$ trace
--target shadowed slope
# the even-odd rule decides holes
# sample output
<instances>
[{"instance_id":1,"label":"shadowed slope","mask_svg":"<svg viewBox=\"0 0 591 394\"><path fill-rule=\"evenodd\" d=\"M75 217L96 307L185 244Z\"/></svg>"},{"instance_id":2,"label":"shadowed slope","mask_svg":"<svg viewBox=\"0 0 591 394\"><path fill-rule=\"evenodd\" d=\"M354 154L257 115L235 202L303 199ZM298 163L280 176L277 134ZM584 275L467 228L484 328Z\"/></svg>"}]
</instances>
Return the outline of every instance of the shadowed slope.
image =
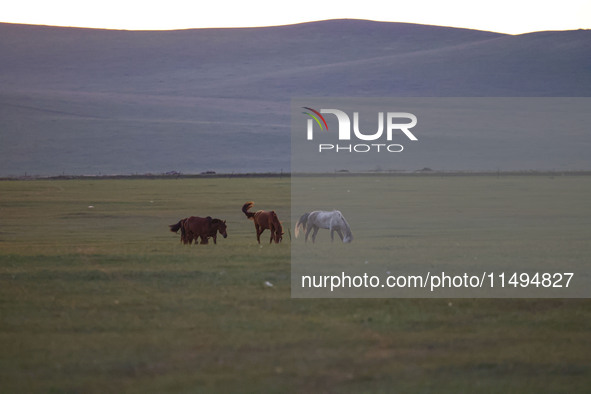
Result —
<instances>
[{"instance_id":1,"label":"shadowed slope","mask_svg":"<svg viewBox=\"0 0 591 394\"><path fill-rule=\"evenodd\" d=\"M182 171L280 171L289 169L289 99L300 96L590 96L591 92L591 31L544 32L515 36L464 29L352 20L335 20L279 27L138 32L0 24L0 87L0 163L1 175L44 174L83 174ZM251 144L266 146L264 158L245 148Z\"/></svg>"}]
</instances>

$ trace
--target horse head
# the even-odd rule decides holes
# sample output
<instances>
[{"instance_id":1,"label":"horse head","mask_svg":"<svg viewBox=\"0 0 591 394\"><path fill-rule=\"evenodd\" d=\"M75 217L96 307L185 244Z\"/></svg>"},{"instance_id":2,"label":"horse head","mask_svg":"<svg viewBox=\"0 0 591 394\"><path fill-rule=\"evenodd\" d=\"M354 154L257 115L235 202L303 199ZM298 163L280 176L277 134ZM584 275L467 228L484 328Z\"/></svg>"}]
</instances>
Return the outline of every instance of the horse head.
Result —
<instances>
[{"instance_id":1,"label":"horse head","mask_svg":"<svg viewBox=\"0 0 591 394\"><path fill-rule=\"evenodd\" d=\"M274 237L275 243L280 243L282 241L282 237L284 233L284 232L281 231L281 229L277 229L274 234Z\"/></svg>"},{"instance_id":2,"label":"horse head","mask_svg":"<svg viewBox=\"0 0 591 394\"><path fill-rule=\"evenodd\" d=\"M223 237L223 238L227 238L227 231L226 220L214 219L212 221L212 224Z\"/></svg>"}]
</instances>

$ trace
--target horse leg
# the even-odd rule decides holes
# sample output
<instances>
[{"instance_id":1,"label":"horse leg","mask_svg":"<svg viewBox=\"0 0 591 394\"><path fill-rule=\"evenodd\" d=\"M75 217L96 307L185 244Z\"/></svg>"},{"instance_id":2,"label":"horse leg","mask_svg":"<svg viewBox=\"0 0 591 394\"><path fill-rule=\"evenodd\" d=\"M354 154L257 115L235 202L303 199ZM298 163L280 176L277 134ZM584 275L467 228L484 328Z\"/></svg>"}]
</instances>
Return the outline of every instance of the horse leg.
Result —
<instances>
[{"instance_id":1,"label":"horse leg","mask_svg":"<svg viewBox=\"0 0 591 394\"><path fill-rule=\"evenodd\" d=\"M339 236L342 241L343 239L343 235L340 229L337 229L336 231Z\"/></svg>"},{"instance_id":2,"label":"horse leg","mask_svg":"<svg viewBox=\"0 0 591 394\"><path fill-rule=\"evenodd\" d=\"M307 242L309 234L312 231L313 227L314 226L308 226L306 229L305 238L305 242Z\"/></svg>"},{"instance_id":3,"label":"horse leg","mask_svg":"<svg viewBox=\"0 0 591 394\"><path fill-rule=\"evenodd\" d=\"M207 236L202 235L200 236L201 240L201 244L208 244L208 240Z\"/></svg>"},{"instance_id":4,"label":"horse leg","mask_svg":"<svg viewBox=\"0 0 591 394\"><path fill-rule=\"evenodd\" d=\"M183 231L182 240L183 244L191 244L193 239L193 234L190 230L186 229Z\"/></svg>"},{"instance_id":5,"label":"horse leg","mask_svg":"<svg viewBox=\"0 0 591 394\"><path fill-rule=\"evenodd\" d=\"M257 224L255 224L256 232L257 236L257 240L260 245L260 236L264 230L261 230L259 225Z\"/></svg>"},{"instance_id":6,"label":"horse leg","mask_svg":"<svg viewBox=\"0 0 591 394\"><path fill-rule=\"evenodd\" d=\"M213 240L214 244L217 244L217 234L214 234L212 238L213 238Z\"/></svg>"},{"instance_id":7,"label":"horse leg","mask_svg":"<svg viewBox=\"0 0 591 394\"><path fill-rule=\"evenodd\" d=\"M331 238L331 242L334 242L334 235L335 229L331 228L330 231Z\"/></svg>"},{"instance_id":8,"label":"horse leg","mask_svg":"<svg viewBox=\"0 0 591 394\"><path fill-rule=\"evenodd\" d=\"M314 226L314 231L312 235L312 242L315 243L315 239L319 229L319 227Z\"/></svg>"}]
</instances>

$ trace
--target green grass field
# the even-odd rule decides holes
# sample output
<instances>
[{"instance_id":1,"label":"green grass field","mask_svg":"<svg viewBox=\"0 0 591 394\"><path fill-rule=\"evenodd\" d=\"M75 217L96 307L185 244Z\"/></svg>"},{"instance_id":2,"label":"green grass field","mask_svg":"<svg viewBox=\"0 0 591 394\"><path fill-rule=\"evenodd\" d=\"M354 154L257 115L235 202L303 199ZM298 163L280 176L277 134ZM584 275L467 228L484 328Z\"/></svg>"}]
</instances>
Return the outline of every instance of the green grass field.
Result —
<instances>
[{"instance_id":1,"label":"green grass field","mask_svg":"<svg viewBox=\"0 0 591 394\"><path fill-rule=\"evenodd\" d=\"M302 242L293 243L292 252L292 294L307 297L336 296L325 289L298 289L298 272L304 275L367 273L383 279L387 271L397 275L440 273L453 274L472 273L479 277L484 273L506 273L507 279L515 272L528 275L573 272L574 278L567 289L565 279L558 284L564 287L501 287L499 277L495 275L496 287L472 289L438 289L435 294L451 297L507 298L518 297L589 297L591 285L591 242L591 177L581 176L387 176L293 177L292 182L292 220L294 224L302 213L315 209L340 209L351 226L355 240L351 245L331 244L328 230L318 232L319 242L313 247ZM349 297L430 297L434 296L423 289L383 288L341 288L338 292Z\"/></svg>"},{"instance_id":2,"label":"green grass field","mask_svg":"<svg viewBox=\"0 0 591 394\"><path fill-rule=\"evenodd\" d=\"M324 392L329 393L456 392L588 392L591 380L591 301L580 299L290 299L290 240L287 230L282 244L268 244L267 232L261 237L266 241L257 245L253 224L239 211L244 201L255 200L255 209L275 209L286 228L290 228L290 178L178 179L1 181L0 191L0 393L65 393ZM485 192L487 183L500 181L507 190L534 185L559 185L562 193L573 197L573 220L585 224L591 217L588 206L583 205L591 191L591 177L564 177L560 179L521 176L520 177L442 177L398 177L400 197L430 206L440 199L431 192L436 181L439 190ZM218 238L218 244L183 246L167 226L188 215L209 215L227 220L228 239ZM430 222L435 209L424 211L415 208L406 214L404 231L420 235L421 224ZM463 206L468 219L480 220L468 206ZM527 217L543 215L533 203ZM430 242L438 239L433 228L426 233ZM421 253L435 253L443 243L437 244ZM458 203L453 198L444 202L447 207Z\"/></svg>"}]
</instances>

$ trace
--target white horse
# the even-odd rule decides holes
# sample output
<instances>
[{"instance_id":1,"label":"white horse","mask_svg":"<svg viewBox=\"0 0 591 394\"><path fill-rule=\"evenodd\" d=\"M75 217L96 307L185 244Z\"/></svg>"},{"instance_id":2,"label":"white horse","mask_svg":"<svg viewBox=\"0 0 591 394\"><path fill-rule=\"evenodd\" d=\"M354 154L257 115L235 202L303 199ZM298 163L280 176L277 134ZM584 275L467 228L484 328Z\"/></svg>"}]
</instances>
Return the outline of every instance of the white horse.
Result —
<instances>
[{"instance_id":1,"label":"white horse","mask_svg":"<svg viewBox=\"0 0 591 394\"><path fill-rule=\"evenodd\" d=\"M309 233L313 230L312 238L312 242L314 242L318 231L320 228L330 230L331 240L334 241L334 232L336 232L344 243L348 243L352 241L353 237L349 225L340 211L335 210L333 211L315 211L303 214L297 222L295 228L295 237L298 237L300 229L305 232L305 241L307 241Z\"/></svg>"}]
</instances>

